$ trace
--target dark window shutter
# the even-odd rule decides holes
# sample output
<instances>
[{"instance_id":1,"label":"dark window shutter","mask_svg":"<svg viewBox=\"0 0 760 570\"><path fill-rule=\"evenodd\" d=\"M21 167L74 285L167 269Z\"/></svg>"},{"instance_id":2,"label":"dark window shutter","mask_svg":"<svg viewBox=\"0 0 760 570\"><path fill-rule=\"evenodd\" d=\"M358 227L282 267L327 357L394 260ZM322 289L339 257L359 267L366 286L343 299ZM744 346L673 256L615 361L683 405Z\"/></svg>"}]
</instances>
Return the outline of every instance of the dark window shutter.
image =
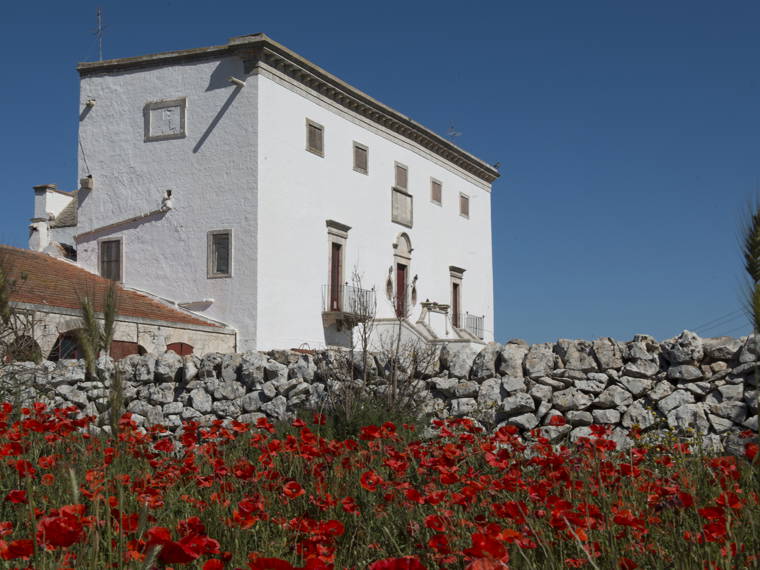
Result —
<instances>
[{"instance_id":1,"label":"dark window shutter","mask_svg":"<svg viewBox=\"0 0 760 570\"><path fill-rule=\"evenodd\" d=\"M460 196L460 214L469 217L469 198L466 196Z\"/></svg>"},{"instance_id":2,"label":"dark window shutter","mask_svg":"<svg viewBox=\"0 0 760 570\"><path fill-rule=\"evenodd\" d=\"M100 247L100 254L101 276L110 280L121 281L121 240L110 240L101 242Z\"/></svg>"},{"instance_id":3,"label":"dark window shutter","mask_svg":"<svg viewBox=\"0 0 760 570\"><path fill-rule=\"evenodd\" d=\"M308 126L308 145L309 149L316 152L321 153L323 152L323 129L317 125L309 123Z\"/></svg>"},{"instance_id":4,"label":"dark window shutter","mask_svg":"<svg viewBox=\"0 0 760 570\"><path fill-rule=\"evenodd\" d=\"M230 235L226 233L213 234L213 273L222 275L230 273Z\"/></svg>"},{"instance_id":5,"label":"dark window shutter","mask_svg":"<svg viewBox=\"0 0 760 570\"><path fill-rule=\"evenodd\" d=\"M408 182L408 173L406 167L400 165L396 165L395 170L395 183L396 187L406 190Z\"/></svg>"},{"instance_id":6,"label":"dark window shutter","mask_svg":"<svg viewBox=\"0 0 760 570\"><path fill-rule=\"evenodd\" d=\"M441 203L442 201L442 188L441 183L437 181L432 181L432 187L431 191L432 195L431 198L434 202Z\"/></svg>"},{"instance_id":7,"label":"dark window shutter","mask_svg":"<svg viewBox=\"0 0 760 570\"><path fill-rule=\"evenodd\" d=\"M354 168L362 172L366 173L368 169L368 150L359 146L354 145Z\"/></svg>"}]
</instances>

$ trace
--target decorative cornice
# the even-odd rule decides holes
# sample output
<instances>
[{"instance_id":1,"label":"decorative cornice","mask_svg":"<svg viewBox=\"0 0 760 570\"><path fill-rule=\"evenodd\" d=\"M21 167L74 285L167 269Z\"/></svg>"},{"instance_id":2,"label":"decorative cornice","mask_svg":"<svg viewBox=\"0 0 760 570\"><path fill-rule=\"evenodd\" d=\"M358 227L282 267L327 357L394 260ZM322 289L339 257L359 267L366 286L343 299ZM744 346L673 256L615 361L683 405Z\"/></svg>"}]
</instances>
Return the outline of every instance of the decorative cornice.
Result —
<instances>
[{"instance_id":1,"label":"decorative cornice","mask_svg":"<svg viewBox=\"0 0 760 570\"><path fill-rule=\"evenodd\" d=\"M320 95L358 115L408 139L489 184L499 177L498 170L423 126L348 84L263 34L231 38L227 45L187 50L137 57L79 64L77 68L81 77L144 67L155 67L182 61L205 59L214 59L228 55L236 55L242 59L245 73L250 74L265 66L282 73Z\"/></svg>"},{"instance_id":2,"label":"decorative cornice","mask_svg":"<svg viewBox=\"0 0 760 570\"><path fill-rule=\"evenodd\" d=\"M341 223L334 220L329 219L325 221L328 228L337 230L341 232L347 233L352 228L349 226Z\"/></svg>"}]
</instances>

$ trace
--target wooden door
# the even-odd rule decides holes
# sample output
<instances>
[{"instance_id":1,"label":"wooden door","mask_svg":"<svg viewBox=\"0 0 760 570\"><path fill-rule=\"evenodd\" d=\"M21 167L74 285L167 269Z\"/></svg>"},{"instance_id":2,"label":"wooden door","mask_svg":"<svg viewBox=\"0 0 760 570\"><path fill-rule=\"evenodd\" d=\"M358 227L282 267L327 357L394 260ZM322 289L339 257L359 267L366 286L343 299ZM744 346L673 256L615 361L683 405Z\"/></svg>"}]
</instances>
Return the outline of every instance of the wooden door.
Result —
<instances>
[{"instance_id":1,"label":"wooden door","mask_svg":"<svg viewBox=\"0 0 760 570\"><path fill-rule=\"evenodd\" d=\"M397 317L402 318L406 316L406 299L407 277L407 266L398 262L396 270L396 313Z\"/></svg>"},{"instance_id":2,"label":"wooden door","mask_svg":"<svg viewBox=\"0 0 760 570\"><path fill-rule=\"evenodd\" d=\"M341 311L341 282L342 268L341 266L342 248L341 244L336 243L332 243L331 256L330 283L330 311Z\"/></svg>"},{"instance_id":3,"label":"wooden door","mask_svg":"<svg viewBox=\"0 0 760 570\"><path fill-rule=\"evenodd\" d=\"M461 327L460 320L460 292L458 283L452 283L452 325L457 328Z\"/></svg>"}]
</instances>

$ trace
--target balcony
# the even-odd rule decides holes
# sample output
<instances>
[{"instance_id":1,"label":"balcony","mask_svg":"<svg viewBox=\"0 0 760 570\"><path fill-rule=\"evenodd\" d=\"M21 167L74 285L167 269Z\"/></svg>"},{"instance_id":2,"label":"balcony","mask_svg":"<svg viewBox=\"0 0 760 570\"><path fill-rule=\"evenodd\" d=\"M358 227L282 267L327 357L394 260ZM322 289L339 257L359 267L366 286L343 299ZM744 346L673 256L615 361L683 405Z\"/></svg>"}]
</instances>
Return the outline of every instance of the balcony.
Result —
<instances>
[{"instance_id":1,"label":"balcony","mask_svg":"<svg viewBox=\"0 0 760 570\"><path fill-rule=\"evenodd\" d=\"M344 284L334 291L330 285L322 285L322 310L324 325L337 324L339 329L345 326L352 327L359 323L374 318L376 311L376 293L374 289L368 290Z\"/></svg>"},{"instance_id":2,"label":"balcony","mask_svg":"<svg viewBox=\"0 0 760 570\"><path fill-rule=\"evenodd\" d=\"M456 328L465 330L482 341L484 338L484 316L479 316L472 314L467 313L452 314L452 325Z\"/></svg>"}]
</instances>

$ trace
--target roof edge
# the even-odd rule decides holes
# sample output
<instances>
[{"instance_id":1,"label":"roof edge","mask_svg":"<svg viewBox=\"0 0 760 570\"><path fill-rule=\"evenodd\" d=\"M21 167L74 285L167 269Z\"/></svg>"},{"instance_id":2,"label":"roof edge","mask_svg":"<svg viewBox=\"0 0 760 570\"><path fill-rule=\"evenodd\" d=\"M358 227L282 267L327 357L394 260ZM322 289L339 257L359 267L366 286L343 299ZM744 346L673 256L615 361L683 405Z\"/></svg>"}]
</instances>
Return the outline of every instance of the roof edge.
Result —
<instances>
[{"instance_id":1,"label":"roof edge","mask_svg":"<svg viewBox=\"0 0 760 570\"><path fill-rule=\"evenodd\" d=\"M171 62L180 62L213 58L225 55L236 55L242 58L247 73L254 73L259 66L264 65L287 75L312 90L346 108L409 139L491 185L501 175L497 169L405 115L391 108L325 70L262 33L249 35L231 38L227 44L202 48L174 51L135 57L81 63L76 67L81 77L146 67L155 67Z\"/></svg>"}]
</instances>

